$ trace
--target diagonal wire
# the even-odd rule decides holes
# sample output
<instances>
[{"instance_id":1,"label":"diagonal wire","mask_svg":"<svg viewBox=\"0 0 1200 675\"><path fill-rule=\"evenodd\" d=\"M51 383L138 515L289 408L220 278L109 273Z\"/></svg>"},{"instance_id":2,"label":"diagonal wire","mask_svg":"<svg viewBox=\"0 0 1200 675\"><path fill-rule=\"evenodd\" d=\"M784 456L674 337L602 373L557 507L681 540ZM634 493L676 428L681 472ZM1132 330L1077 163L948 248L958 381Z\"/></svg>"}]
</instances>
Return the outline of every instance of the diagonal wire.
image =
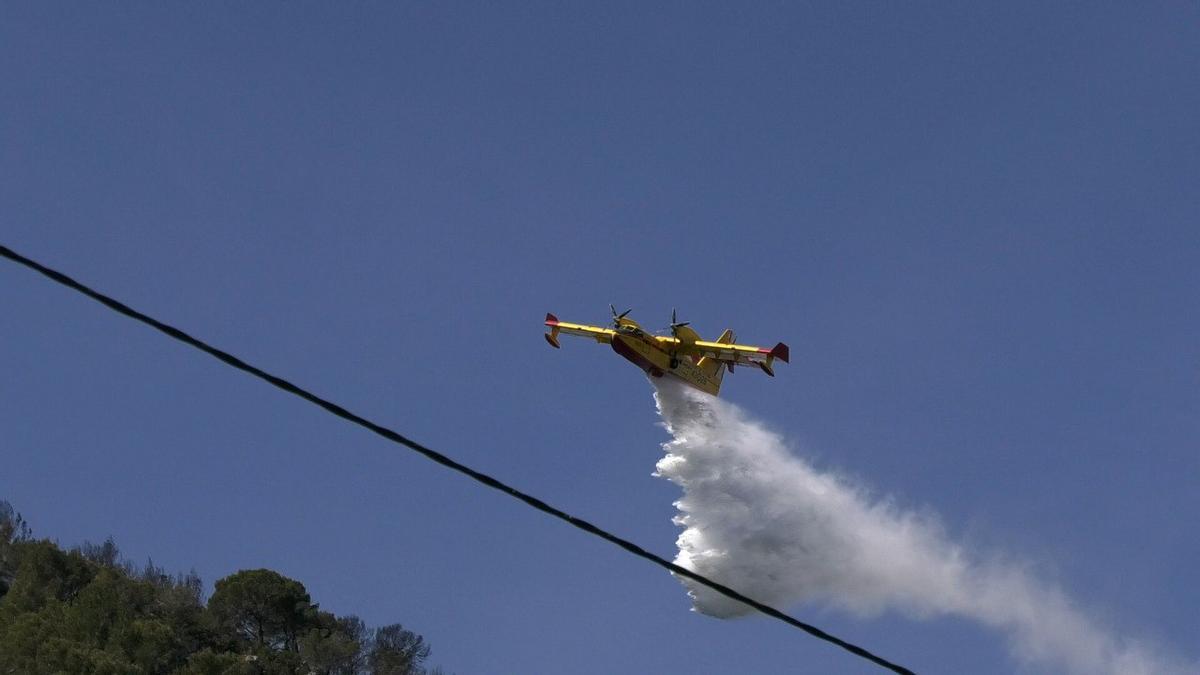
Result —
<instances>
[{"instance_id":1,"label":"diagonal wire","mask_svg":"<svg viewBox=\"0 0 1200 675\"><path fill-rule=\"evenodd\" d=\"M907 675L915 675L914 671L898 665L770 606L748 597L734 589L680 566L629 541L508 485L497 479L467 466L303 389L284 379L257 368L174 327L157 320L78 282L64 274L23 256L0 244L0 255L37 272L60 284L79 292L123 315L150 326L167 335L202 351L239 370L243 371L314 404L339 417L367 429L388 440L405 446L431 460L523 502L540 511L618 546L630 553L653 563L673 573L701 584L725 596L743 603L763 613L891 671Z\"/></svg>"}]
</instances>

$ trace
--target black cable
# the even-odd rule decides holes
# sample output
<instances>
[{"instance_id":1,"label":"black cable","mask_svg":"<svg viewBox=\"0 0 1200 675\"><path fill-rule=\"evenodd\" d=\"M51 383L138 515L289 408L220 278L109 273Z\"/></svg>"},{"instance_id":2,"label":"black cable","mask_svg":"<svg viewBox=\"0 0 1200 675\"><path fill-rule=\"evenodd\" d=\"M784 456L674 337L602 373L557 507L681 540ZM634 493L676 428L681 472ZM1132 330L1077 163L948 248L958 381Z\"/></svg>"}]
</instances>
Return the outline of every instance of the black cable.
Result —
<instances>
[{"instance_id":1,"label":"black cable","mask_svg":"<svg viewBox=\"0 0 1200 675\"><path fill-rule=\"evenodd\" d=\"M281 378L264 371L201 341L176 328L139 312L116 300L94 290L57 271L44 266L0 244L0 255L40 273L56 282L75 290L128 317L151 326L169 336L203 351L233 367L260 378L281 389L304 399L339 417L365 428L391 441L404 445L429 459L521 501L536 509L566 522L575 527L612 543L679 576L683 576L781 621L894 672L909 675L915 675L913 671L879 657L865 649L843 640L774 608L750 598L733 589L680 566L584 520L571 515L490 476L473 469L405 437L396 432L357 415L336 404L319 397Z\"/></svg>"}]
</instances>

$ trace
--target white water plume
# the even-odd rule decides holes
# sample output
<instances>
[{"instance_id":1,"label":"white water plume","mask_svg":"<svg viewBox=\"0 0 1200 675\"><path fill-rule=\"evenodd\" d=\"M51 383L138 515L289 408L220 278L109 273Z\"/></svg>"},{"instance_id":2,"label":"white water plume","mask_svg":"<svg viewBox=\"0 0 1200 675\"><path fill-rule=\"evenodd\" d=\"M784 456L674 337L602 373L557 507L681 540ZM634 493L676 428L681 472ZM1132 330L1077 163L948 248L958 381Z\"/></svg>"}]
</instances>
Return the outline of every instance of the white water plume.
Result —
<instances>
[{"instance_id":1,"label":"white water plume","mask_svg":"<svg viewBox=\"0 0 1200 675\"><path fill-rule=\"evenodd\" d=\"M1123 675L1200 672L1200 668L1176 665L1144 645L1120 639L1088 616L1054 585L1036 579L1018 564L980 560L951 541L933 516L905 511L886 501L875 500L846 479L820 471L789 453L783 439L732 405L669 380L655 381L658 409L672 440L663 445L667 455L658 462L656 474L683 488L675 522L685 529L678 539L677 563L776 607L802 601L822 603L866 617L892 609L916 618L950 615L972 619L1008 634L1015 658L1026 664L1056 672ZM684 580L697 611L717 617L740 616L753 610L698 584Z\"/></svg>"}]
</instances>

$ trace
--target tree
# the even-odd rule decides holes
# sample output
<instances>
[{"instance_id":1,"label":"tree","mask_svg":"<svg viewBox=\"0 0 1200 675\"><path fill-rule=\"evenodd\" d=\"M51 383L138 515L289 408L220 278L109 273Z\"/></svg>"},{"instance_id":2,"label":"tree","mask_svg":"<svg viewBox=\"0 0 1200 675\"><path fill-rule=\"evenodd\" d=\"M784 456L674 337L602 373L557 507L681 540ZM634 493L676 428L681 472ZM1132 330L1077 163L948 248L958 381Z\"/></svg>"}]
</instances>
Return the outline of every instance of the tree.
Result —
<instances>
[{"instance_id":1,"label":"tree","mask_svg":"<svg viewBox=\"0 0 1200 675\"><path fill-rule=\"evenodd\" d=\"M0 670L0 674L17 673L32 675L127 675L427 675L423 665L431 650L422 637L395 624L370 631L360 618L320 611L301 583L266 569L241 571L218 581L207 607L203 601L203 585L196 574L172 575L148 561L143 567L122 558L112 538L99 545L86 543L67 552L50 540L34 540L27 525L8 503L0 501Z\"/></svg>"},{"instance_id":2,"label":"tree","mask_svg":"<svg viewBox=\"0 0 1200 675\"><path fill-rule=\"evenodd\" d=\"M404 629L401 624L392 624L376 629L368 658L368 664L372 675L419 675L424 672L421 666L432 650L420 635Z\"/></svg>"},{"instance_id":3,"label":"tree","mask_svg":"<svg viewBox=\"0 0 1200 675\"><path fill-rule=\"evenodd\" d=\"M114 567L118 565L120 561L120 552L111 535L101 544L96 544L86 541L81 545L73 549L78 552L86 559L101 566L110 567Z\"/></svg>"},{"instance_id":4,"label":"tree","mask_svg":"<svg viewBox=\"0 0 1200 675\"><path fill-rule=\"evenodd\" d=\"M191 650L191 644L186 641L186 627L173 623L174 617L164 613L163 590L147 582L131 578L117 567L103 567L65 611L63 633L66 638L86 647L119 655L144 673L161 673L182 665Z\"/></svg>"},{"instance_id":5,"label":"tree","mask_svg":"<svg viewBox=\"0 0 1200 675\"><path fill-rule=\"evenodd\" d=\"M24 541L13 544L13 556L19 563L4 599L3 609L10 612L37 611L53 600L69 604L92 579L96 568L78 554L65 552L52 542L44 541Z\"/></svg>"},{"instance_id":6,"label":"tree","mask_svg":"<svg viewBox=\"0 0 1200 675\"><path fill-rule=\"evenodd\" d=\"M246 661L245 657L237 654L224 652L220 653L215 652L210 648L206 648L191 655L186 665L176 671L171 675L257 675L257 671L251 662Z\"/></svg>"},{"instance_id":7,"label":"tree","mask_svg":"<svg viewBox=\"0 0 1200 675\"><path fill-rule=\"evenodd\" d=\"M14 509L10 503L4 500L0 500L0 542L11 543L30 540L32 536L31 530L20 514Z\"/></svg>"},{"instance_id":8,"label":"tree","mask_svg":"<svg viewBox=\"0 0 1200 675\"><path fill-rule=\"evenodd\" d=\"M308 672L318 675L359 675L365 662L364 649L367 639L367 630L364 623L358 617L350 616L340 618L328 612L318 612L316 624L299 639L299 651Z\"/></svg>"},{"instance_id":9,"label":"tree","mask_svg":"<svg viewBox=\"0 0 1200 675\"><path fill-rule=\"evenodd\" d=\"M302 584L268 569L240 571L216 582L215 591L208 604L208 609L216 624L219 632L236 643L249 643L261 649L297 652L299 636L316 621L316 609Z\"/></svg>"},{"instance_id":10,"label":"tree","mask_svg":"<svg viewBox=\"0 0 1200 675\"><path fill-rule=\"evenodd\" d=\"M9 502L0 499L0 599L7 593L15 575L18 562L15 553L15 544L30 540L32 536L31 530L20 514L15 511Z\"/></svg>"}]
</instances>

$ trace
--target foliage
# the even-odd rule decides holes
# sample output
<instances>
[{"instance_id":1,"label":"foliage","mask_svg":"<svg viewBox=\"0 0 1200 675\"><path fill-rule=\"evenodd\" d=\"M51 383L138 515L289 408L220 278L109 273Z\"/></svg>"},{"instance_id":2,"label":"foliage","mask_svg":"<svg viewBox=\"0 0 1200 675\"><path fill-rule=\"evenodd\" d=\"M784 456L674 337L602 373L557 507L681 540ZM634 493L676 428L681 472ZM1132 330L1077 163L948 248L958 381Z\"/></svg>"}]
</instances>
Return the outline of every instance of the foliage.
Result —
<instances>
[{"instance_id":1,"label":"foliage","mask_svg":"<svg viewBox=\"0 0 1200 675\"><path fill-rule=\"evenodd\" d=\"M6 595L15 576L17 564L16 555L16 544L29 540L33 537L29 526L7 501L0 500L0 599Z\"/></svg>"},{"instance_id":2,"label":"foliage","mask_svg":"<svg viewBox=\"0 0 1200 675\"><path fill-rule=\"evenodd\" d=\"M371 630L356 616L339 616L320 610L301 583L268 569L242 570L217 581L212 597L205 604L200 580L194 573L172 576L149 561L143 567L123 560L113 539L65 550L49 540L35 540L29 527L7 502L0 501L0 673L120 675L424 675L430 648L421 636L394 624Z\"/></svg>"},{"instance_id":3,"label":"foliage","mask_svg":"<svg viewBox=\"0 0 1200 675\"><path fill-rule=\"evenodd\" d=\"M266 568L238 572L216 582L215 591L207 606L222 636L233 642L273 651L298 651L298 643L301 632L316 626L316 610L302 584Z\"/></svg>"},{"instance_id":4,"label":"foliage","mask_svg":"<svg viewBox=\"0 0 1200 675\"><path fill-rule=\"evenodd\" d=\"M421 665L429 655L430 649L421 636L403 629L400 624L393 624L376 629L373 643L368 658L370 669L376 675L405 675L416 672L423 672Z\"/></svg>"}]
</instances>

